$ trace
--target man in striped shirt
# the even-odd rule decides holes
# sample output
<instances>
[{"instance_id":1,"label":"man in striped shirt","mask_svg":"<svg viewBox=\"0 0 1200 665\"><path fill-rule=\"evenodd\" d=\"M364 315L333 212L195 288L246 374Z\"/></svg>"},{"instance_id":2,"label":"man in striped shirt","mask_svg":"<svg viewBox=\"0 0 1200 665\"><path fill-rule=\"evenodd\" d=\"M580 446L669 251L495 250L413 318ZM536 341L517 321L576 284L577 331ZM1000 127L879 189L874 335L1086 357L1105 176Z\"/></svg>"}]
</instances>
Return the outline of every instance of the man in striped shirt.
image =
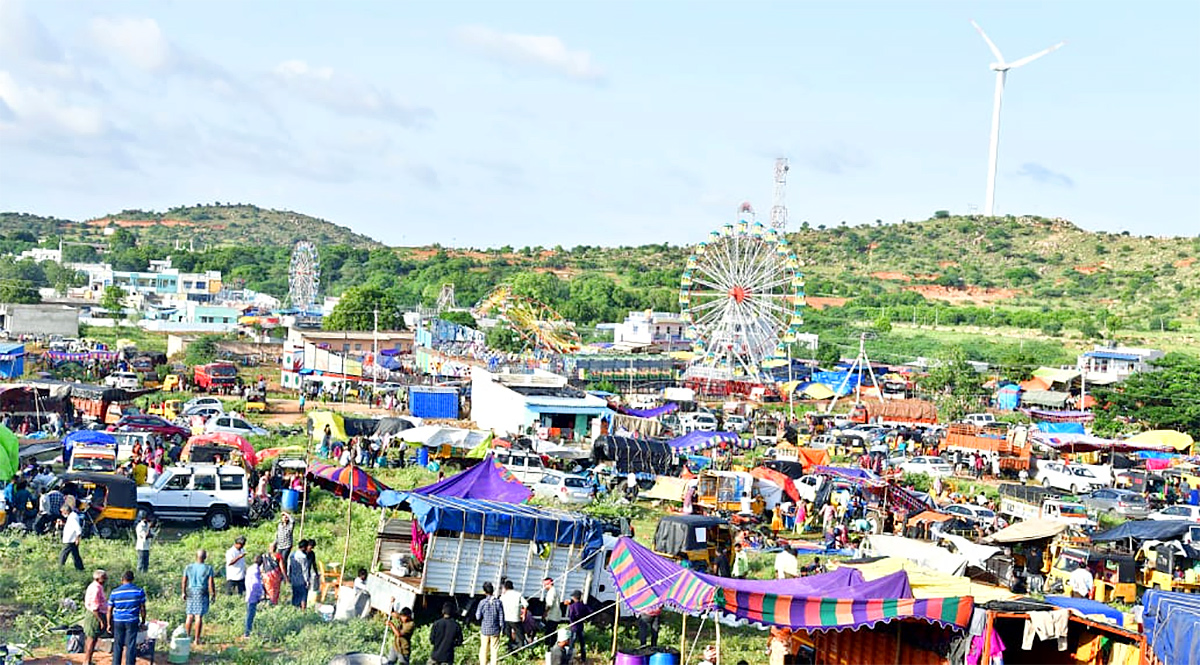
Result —
<instances>
[{"instance_id":1,"label":"man in striped shirt","mask_svg":"<svg viewBox=\"0 0 1200 665\"><path fill-rule=\"evenodd\" d=\"M126 571L122 578L122 584L111 592L109 599L109 623L113 628L113 665L120 665L124 653L124 665L135 665L136 653L136 640L140 626L146 621L146 594L142 589L134 585L134 571Z\"/></svg>"}]
</instances>

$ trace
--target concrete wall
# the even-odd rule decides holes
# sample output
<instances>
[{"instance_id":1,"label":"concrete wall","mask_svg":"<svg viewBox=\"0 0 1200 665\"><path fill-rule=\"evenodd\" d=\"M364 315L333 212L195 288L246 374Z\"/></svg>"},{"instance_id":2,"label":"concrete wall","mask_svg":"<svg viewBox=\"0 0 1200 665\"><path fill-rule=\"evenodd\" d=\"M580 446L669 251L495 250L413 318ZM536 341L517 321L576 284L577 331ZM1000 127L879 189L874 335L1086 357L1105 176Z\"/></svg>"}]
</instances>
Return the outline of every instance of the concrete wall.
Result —
<instances>
[{"instance_id":1,"label":"concrete wall","mask_svg":"<svg viewBox=\"0 0 1200 665\"><path fill-rule=\"evenodd\" d=\"M0 318L3 330L11 336L28 335L57 335L65 337L77 337L79 328L79 312L71 307L60 305L4 304L0 306Z\"/></svg>"},{"instance_id":2,"label":"concrete wall","mask_svg":"<svg viewBox=\"0 0 1200 665\"><path fill-rule=\"evenodd\" d=\"M480 368L473 368L472 374L471 416L481 430L493 430L500 436L518 433L532 421L532 412L526 408L523 396L492 380L492 374Z\"/></svg>"}]
</instances>

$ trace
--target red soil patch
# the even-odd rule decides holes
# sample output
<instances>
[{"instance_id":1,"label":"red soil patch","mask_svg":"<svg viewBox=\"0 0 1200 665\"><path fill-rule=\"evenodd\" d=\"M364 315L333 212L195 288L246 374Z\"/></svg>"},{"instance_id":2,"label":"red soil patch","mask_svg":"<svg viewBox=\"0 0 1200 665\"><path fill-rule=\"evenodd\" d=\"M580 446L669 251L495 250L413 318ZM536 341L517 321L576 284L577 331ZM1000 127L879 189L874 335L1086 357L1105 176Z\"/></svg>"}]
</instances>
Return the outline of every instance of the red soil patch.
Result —
<instances>
[{"instance_id":1,"label":"red soil patch","mask_svg":"<svg viewBox=\"0 0 1200 665\"><path fill-rule=\"evenodd\" d=\"M1173 264L1174 267L1179 268L1186 268L1192 265L1196 261L1195 257L1188 257L1186 258L1177 260Z\"/></svg>"},{"instance_id":2,"label":"red soil patch","mask_svg":"<svg viewBox=\"0 0 1200 665\"><path fill-rule=\"evenodd\" d=\"M907 282L912 280L912 277L900 272L884 272L874 272L870 274L871 277L882 280L895 281L903 281Z\"/></svg>"},{"instance_id":3,"label":"red soil patch","mask_svg":"<svg viewBox=\"0 0 1200 665\"><path fill-rule=\"evenodd\" d=\"M946 268L953 267L958 265L958 263L954 261L943 261L938 264L940 268Z\"/></svg>"},{"instance_id":4,"label":"red soil patch","mask_svg":"<svg viewBox=\"0 0 1200 665\"><path fill-rule=\"evenodd\" d=\"M830 307L839 307L843 306L848 302L848 298L828 297L806 296L805 301L806 306L815 310L821 310Z\"/></svg>"},{"instance_id":5,"label":"red soil patch","mask_svg":"<svg viewBox=\"0 0 1200 665\"><path fill-rule=\"evenodd\" d=\"M913 279L919 280L930 281L938 279L942 275L939 273L917 273L913 275Z\"/></svg>"},{"instance_id":6,"label":"red soil patch","mask_svg":"<svg viewBox=\"0 0 1200 665\"><path fill-rule=\"evenodd\" d=\"M1092 275L1110 269L1109 264L1103 262L1095 265L1078 265L1072 268L1077 272L1086 275Z\"/></svg>"},{"instance_id":7,"label":"red soil patch","mask_svg":"<svg viewBox=\"0 0 1200 665\"><path fill-rule=\"evenodd\" d=\"M104 218L87 222L89 225L101 227L111 226L115 226L123 228L144 228L159 225L167 227L192 227L197 225L195 223L185 220L172 219L152 220L125 220Z\"/></svg>"},{"instance_id":8,"label":"red soil patch","mask_svg":"<svg viewBox=\"0 0 1200 665\"><path fill-rule=\"evenodd\" d=\"M905 287L905 290L917 292L925 298L932 300L941 300L961 304L966 303L983 304L1010 299L1018 295L1020 291L1013 289L996 289L972 286L963 289L934 285L916 285Z\"/></svg>"}]
</instances>

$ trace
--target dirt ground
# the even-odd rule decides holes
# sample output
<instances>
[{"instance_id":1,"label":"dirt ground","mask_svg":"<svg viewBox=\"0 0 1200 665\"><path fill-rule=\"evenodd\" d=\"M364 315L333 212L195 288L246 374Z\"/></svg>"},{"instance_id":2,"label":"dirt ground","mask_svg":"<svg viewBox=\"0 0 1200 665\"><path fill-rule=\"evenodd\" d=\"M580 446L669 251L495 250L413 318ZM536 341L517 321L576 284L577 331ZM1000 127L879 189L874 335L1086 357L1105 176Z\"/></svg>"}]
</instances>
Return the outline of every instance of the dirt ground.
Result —
<instances>
[{"instance_id":1,"label":"dirt ground","mask_svg":"<svg viewBox=\"0 0 1200 665\"><path fill-rule=\"evenodd\" d=\"M264 416L264 422L269 425L296 425L304 423L304 415L300 409L298 400L271 398L269 402L270 412ZM331 402L326 405L331 409L339 412L375 416L387 416L387 411L383 409L375 409L367 405L352 402L340 403ZM322 408L320 401L309 401L306 405L309 409Z\"/></svg>"}]
</instances>

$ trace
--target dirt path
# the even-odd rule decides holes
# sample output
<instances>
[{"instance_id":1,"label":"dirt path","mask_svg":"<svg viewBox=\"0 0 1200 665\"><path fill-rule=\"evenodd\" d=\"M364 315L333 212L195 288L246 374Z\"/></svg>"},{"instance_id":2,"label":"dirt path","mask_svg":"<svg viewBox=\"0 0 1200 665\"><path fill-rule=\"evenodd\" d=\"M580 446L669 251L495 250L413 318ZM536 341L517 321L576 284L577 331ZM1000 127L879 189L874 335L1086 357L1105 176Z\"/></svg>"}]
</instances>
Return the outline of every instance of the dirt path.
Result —
<instances>
[{"instance_id":1,"label":"dirt path","mask_svg":"<svg viewBox=\"0 0 1200 665\"><path fill-rule=\"evenodd\" d=\"M305 419L300 409L298 400L271 398L269 403L270 412L264 416L264 422L269 425L292 425L303 424ZM375 409L370 406L354 402L330 402L322 404L318 401L307 401L306 406L309 410L318 409L328 409L342 413L357 414L368 416L385 416L389 413L383 409Z\"/></svg>"}]
</instances>

